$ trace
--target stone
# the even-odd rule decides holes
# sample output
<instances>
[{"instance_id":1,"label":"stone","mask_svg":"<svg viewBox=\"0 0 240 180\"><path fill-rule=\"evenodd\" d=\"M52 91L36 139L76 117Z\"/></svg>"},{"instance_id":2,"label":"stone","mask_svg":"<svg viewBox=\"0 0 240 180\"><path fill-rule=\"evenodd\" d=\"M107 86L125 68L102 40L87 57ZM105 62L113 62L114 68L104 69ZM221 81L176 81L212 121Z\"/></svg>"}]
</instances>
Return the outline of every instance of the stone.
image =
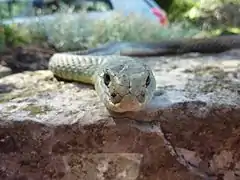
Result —
<instances>
[{"instance_id":1,"label":"stone","mask_svg":"<svg viewBox=\"0 0 240 180\"><path fill-rule=\"evenodd\" d=\"M240 53L227 52L215 55L206 55L190 54L179 56L147 58L139 59L145 61L153 68L157 81L159 92L146 109L137 113L126 113L121 115L108 112L97 96L92 86L82 84L58 81L54 78L52 73L47 70L40 70L33 72L28 71L7 76L0 80L0 168L0 179L58 179L62 180L69 179L73 180L77 179L116 180L120 179L133 180L163 180L167 179L171 180L234 179L240 179L240 155L239 151L240 145L240 98L239 94L240 90L239 74L240 70Z\"/></svg>"},{"instance_id":2,"label":"stone","mask_svg":"<svg viewBox=\"0 0 240 180\"><path fill-rule=\"evenodd\" d=\"M12 70L10 68L0 65L0 78L4 77L11 74L12 72Z\"/></svg>"}]
</instances>

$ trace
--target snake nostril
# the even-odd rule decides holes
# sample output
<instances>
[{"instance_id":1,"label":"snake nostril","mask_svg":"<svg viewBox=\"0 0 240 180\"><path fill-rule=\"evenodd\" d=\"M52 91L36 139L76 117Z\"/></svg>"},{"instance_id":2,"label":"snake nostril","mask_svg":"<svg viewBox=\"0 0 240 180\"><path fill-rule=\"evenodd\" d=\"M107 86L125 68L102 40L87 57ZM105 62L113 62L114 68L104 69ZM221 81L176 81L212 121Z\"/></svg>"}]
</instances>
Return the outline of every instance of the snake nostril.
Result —
<instances>
[{"instance_id":1,"label":"snake nostril","mask_svg":"<svg viewBox=\"0 0 240 180\"><path fill-rule=\"evenodd\" d=\"M114 98L116 97L116 94L115 93L111 93L111 97Z\"/></svg>"},{"instance_id":2,"label":"snake nostril","mask_svg":"<svg viewBox=\"0 0 240 180\"><path fill-rule=\"evenodd\" d=\"M145 93L143 91L138 98L139 102L141 102L141 103L145 101Z\"/></svg>"},{"instance_id":3,"label":"snake nostril","mask_svg":"<svg viewBox=\"0 0 240 180\"><path fill-rule=\"evenodd\" d=\"M117 104L115 103L120 103L122 99L122 98L119 94L115 93L112 93L110 94L112 103Z\"/></svg>"}]
</instances>

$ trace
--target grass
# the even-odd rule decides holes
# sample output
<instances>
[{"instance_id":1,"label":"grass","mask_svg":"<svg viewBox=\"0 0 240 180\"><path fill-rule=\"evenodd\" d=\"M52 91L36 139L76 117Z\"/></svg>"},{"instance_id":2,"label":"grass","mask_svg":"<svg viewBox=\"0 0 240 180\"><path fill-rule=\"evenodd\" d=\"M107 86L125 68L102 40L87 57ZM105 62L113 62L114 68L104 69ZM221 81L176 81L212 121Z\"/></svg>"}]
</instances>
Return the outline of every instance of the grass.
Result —
<instances>
[{"instance_id":1,"label":"grass","mask_svg":"<svg viewBox=\"0 0 240 180\"><path fill-rule=\"evenodd\" d=\"M167 27L163 27L159 24L145 19L141 17L135 15L131 15L127 17L117 13L109 19L105 20L91 21L85 16L85 13L80 13L73 17L71 13L61 13L54 22L50 21L44 22L33 23L29 25L22 26L19 30L28 31L29 36L36 38L39 37L48 37L46 40L60 51L73 50L80 50L88 48L95 47L100 44L103 44L110 41L159 41L163 39L189 37L193 36L201 32L201 29L186 23L178 23L172 24Z\"/></svg>"},{"instance_id":2,"label":"grass","mask_svg":"<svg viewBox=\"0 0 240 180\"><path fill-rule=\"evenodd\" d=\"M57 16L57 19L53 21L49 21L32 23L28 25L20 26L13 25L5 28L5 40L4 42L0 31L0 43L5 42L9 47L9 44L14 46L19 45L35 43L45 43L47 42L56 48L57 50L62 51L81 50L98 46L98 45L106 43L110 41L130 41L134 42L141 41L147 41L149 42L160 41L164 39L177 38L190 37L201 34L203 32L202 27L193 24L188 21L180 21L172 23L167 27L162 27L160 24L151 22L148 20L136 15L122 16L121 14L115 13L111 18L106 20L90 21L84 12L78 12L68 7L64 7ZM76 15L72 16L74 11ZM4 46L0 46L1 50Z\"/></svg>"},{"instance_id":3,"label":"grass","mask_svg":"<svg viewBox=\"0 0 240 180\"><path fill-rule=\"evenodd\" d=\"M127 17L116 13L112 18L107 20L89 21L83 12L76 11L76 9L66 6L62 6L60 13L55 21L33 23L29 25L20 27L15 25L6 28L4 36L0 28L0 51L6 46L2 45L5 42L9 47L9 44L13 46L32 43L35 41L42 42L47 42L60 51L73 50L81 50L98 46L99 44L103 44L110 41L160 41L163 39L189 37L191 37L202 33L202 28L201 23L197 25L193 21L196 21L193 15L193 11L189 11L187 14L183 13L187 9L202 9L203 7L209 9L214 9L215 5L223 3L233 2L238 0L211 0L212 3L206 5L206 0L201 0L194 3L190 0L183 0L179 1L176 1L176 5L168 16L169 18L172 16L183 17L182 19L169 25L168 27L162 27L157 23L150 22L142 17L131 15ZM13 9L14 14L19 14L21 7L25 4L14 4ZM5 11L1 11L6 17L7 8L6 4L0 4L0 8ZM193 19L191 23L185 20L191 18ZM78 13L78 16L72 16L73 12Z\"/></svg>"},{"instance_id":4,"label":"grass","mask_svg":"<svg viewBox=\"0 0 240 180\"><path fill-rule=\"evenodd\" d=\"M22 1L18 2L17 0L17 3L13 3L12 6L12 13L11 15L8 8L8 4L6 3L0 3L0 10L1 8L0 15L0 19L10 18L16 16L21 15L19 14L23 13L24 10L27 5L28 2L26 1L27 2Z\"/></svg>"}]
</instances>

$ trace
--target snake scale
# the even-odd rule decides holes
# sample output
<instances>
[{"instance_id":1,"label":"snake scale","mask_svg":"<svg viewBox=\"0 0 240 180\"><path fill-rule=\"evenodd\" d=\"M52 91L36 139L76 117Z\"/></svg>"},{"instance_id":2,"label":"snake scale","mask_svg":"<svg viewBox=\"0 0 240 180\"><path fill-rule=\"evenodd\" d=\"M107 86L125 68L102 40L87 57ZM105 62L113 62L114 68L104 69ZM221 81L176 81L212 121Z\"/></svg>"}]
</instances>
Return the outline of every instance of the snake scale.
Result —
<instances>
[{"instance_id":1,"label":"snake scale","mask_svg":"<svg viewBox=\"0 0 240 180\"><path fill-rule=\"evenodd\" d=\"M195 40L191 39L181 40L174 40L157 43L110 43L101 47L79 52L68 52L56 53L50 58L49 65L49 69L53 72L54 76L67 80L86 83L93 84L100 99L109 111L117 112L120 113L128 111L139 111L145 107L153 97L156 87L156 80L150 67L144 63L131 56L150 56L176 54L181 54L190 52L213 53L223 52L224 51L235 48L240 48L240 35L229 35L212 38L207 38Z\"/></svg>"}]
</instances>

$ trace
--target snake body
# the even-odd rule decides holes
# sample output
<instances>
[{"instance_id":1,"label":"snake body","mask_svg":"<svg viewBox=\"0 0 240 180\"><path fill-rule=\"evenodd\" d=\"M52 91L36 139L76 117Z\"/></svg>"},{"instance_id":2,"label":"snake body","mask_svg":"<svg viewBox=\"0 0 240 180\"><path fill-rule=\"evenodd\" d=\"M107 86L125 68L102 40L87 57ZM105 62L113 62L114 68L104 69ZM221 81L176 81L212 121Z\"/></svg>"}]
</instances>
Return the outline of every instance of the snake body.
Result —
<instances>
[{"instance_id":1,"label":"snake body","mask_svg":"<svg viewBox=\"0 0 240 180\"><path fill-rule=\"evenodd\" d=\"M115 54L134 57L155 56L178 55L186 53L194 52L201 53L218 53L226 51L231 49L240 48L240 35L223 35L221 36L205 38L186 38L180 39L166 40L159 42L112 42L102 45L99 47L86 50L82 51L76 51L75 54L86 55L110 55Z\"/></svg>"},{"instance_id":2,"label":"snake body","mask_svg":"<svg viewBox=\"0 0 240 180\"><path fill-rule=\"evenodd\" d=\"M116 112L138 111L144 108L152 98L156 88L156 81L152 71L146 64L130 56L152 56L157 55L180 54L190 52L215 53L225 51L234 48L240 48L240 35L233 35L231 36L222 36L215 38L209 38L194 40L195 39L164 41L166 42L156 43L110 43L101 47L85 51L75 52L55 53L50 59L49 64L49 68L55 76L67 80L92 84L101 100L105 105L108 110Z\"/></svg>"}]
</instances>

